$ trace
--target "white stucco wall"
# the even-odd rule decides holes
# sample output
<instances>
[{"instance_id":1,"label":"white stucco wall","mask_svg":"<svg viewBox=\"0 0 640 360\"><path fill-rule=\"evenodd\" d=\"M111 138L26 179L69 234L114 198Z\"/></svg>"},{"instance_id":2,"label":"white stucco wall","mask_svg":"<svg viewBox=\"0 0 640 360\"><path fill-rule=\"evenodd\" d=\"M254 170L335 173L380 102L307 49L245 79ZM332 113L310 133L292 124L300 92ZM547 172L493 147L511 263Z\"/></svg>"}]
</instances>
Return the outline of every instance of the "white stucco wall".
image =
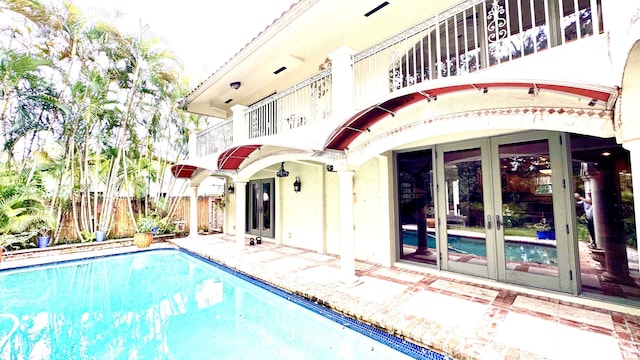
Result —
<instances>
[{"instance_id":1,"label":"white stucco wall","mask_svg":"<svg viewBox=\"0 0 640 360\"><path fill-rule=\"evenodd\" d=\"M389 234L382 230L386 227L382 224L389 221L389 217L382 218L381 214L381 197L386 196L388 189L383 193L381 193L380 184L380 172L378 158L373 158L365 163L357 169L354 179L354 191L355 195L354 212L354 217L355 231L354 235L355 247L355 257L360 260L376 261L381 246L388 246L389 242Z\"/></svg>"},{"instance_id":2,"label":"white stucco wall","mask_svg":"<svg viewBox=\"0 0 640 360\"><path fill-rule=\"evenodd\" d=\"M340 217L339 194L339 178L337 172L327 172L325 176L325 228L326 237L325 252L332 254L340 254Z\"/></svg>"},{"instance_id":3,"label":"white stucco wall","mask_svg":"<svg viewBox=\"0 0 640 360\"><path fill-rule=\"evenodd\" d=\"M323 247L324 233L324 210L323 203L324 175L324 166L320 164L310 164L298 162L285 162L285 168L291 174L284 178L276 178L276 188L278 192L277 196L279 201L275 206L280 206L280 218L276 218L277 226L281 231L276 231L276 237L281 234L282 244L314 250L321 252ZM296 176L300 176L301 189L299 193L294 192L293 184Z\"/></svg>"}]
</instances>

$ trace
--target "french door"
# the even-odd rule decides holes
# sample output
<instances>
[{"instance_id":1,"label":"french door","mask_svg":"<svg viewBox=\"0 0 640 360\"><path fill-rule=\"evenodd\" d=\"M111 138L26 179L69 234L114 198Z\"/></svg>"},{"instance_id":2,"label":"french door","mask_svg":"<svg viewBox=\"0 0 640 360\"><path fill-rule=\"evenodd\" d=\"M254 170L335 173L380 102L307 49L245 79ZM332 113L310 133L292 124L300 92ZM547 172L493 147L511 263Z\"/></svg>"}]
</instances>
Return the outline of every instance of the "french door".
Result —
<instances>
[{"instance_id":1,"label":"french door","mask_svg":"<svg viewBox=\"0 0 640 360\"><path fill-rule=\"evenodd\" d=\"M570 260L569 231L567 206L575 206L567 200L571 190L566 188L567 167L566 152L563 148L563 134L547 132L526 133L436 146L438 175L437 183L438 209L438 239L441 257L441 267L446 270L471 274L501 281L568 292L572 291L572 266Z\"/></svg>"},{"instance_id":2,"label":"french door","mask_svg":"<svg viewBox=\"0 0 640 360\"><path fill-rule=\"evenodd\" d=\"M267 179L251 180L247 189L248 193L247 230L251 235L261 236L273 238L274 236L275 193L275 180L273 179Z\"/></svg>"}]
</instances>

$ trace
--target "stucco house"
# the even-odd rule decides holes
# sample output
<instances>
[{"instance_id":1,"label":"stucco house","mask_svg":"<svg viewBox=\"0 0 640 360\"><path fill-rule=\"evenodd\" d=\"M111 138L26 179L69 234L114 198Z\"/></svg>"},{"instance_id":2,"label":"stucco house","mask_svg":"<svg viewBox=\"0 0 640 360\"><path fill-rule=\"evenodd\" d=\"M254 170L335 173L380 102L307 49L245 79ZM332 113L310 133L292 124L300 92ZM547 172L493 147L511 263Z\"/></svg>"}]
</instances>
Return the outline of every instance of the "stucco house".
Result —
<instances>
[{"instance_id":1,"label":"stucco house","mask_svg":"<svg viewBox=\"0 0 640 360\"><path fill-rule=\"evenodd\" d=\"M640 222L632 206L639 204L633 188L640 188L640 177L631 176L640 163L640 2L612 0L516 0L374 1L300 0L186 96L181 105L183 111L222 118L223 123L191 135L189 159L172 167L173 175L189 180L194 197L202 180L212 175L226 179L225 233L235 235L238 248L246 247L248 236L260 236L266 241L339 255L343 282L356 280L354 260L462 274L472 282L477 279L615 302L639 305L636 229ZM595 249L588 249L587 218L578 200L589 196L593 206Z\"/></svg>"}]
</instances>

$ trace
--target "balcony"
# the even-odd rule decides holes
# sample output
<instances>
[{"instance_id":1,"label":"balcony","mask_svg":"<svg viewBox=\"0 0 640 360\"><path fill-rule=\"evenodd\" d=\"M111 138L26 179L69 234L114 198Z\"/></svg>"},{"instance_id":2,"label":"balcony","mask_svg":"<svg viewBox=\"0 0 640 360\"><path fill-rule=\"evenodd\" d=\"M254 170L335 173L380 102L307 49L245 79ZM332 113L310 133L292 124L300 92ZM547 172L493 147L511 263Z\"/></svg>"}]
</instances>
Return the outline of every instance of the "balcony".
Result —
<instances>
[{"instance_id":1,"label":"balcony","mask_svg":"<svg viewBox=\"0 0 640 360\"><path fill-rule=\"evenodd\" d=\"M361 52L353 57L353 68L355 81L354 102L357 109L376 99L403 88L426 81L470 74L557 46L601 33L603 27L601 22L591 20L603 18L598 12L600 1L581 0L575 1L484 0L463 2L389 39Z\"/></svg>"},{"instance_id":2,"label":"balcony","mask_svg":"<svg viewBox=\"0 0 640 360\"><path fill-rule=\"evenodd\" d=\"M309 124L327 119L331 116L331 68L328 68L308 79L299 83L284 91L273 95L251 106L245 113L244 117L249 139L278 134Z\"/></svg>"},{"instance_id":3,"label":"balcony","mask_svg":"<svg viewBox=\"0 0 640 360\"><path fill-rule=\"evenodd\" d=\"M203 157L207 155L222 151L230 147L233 142L233 124L232 120L227 120L198 133L196 143L196 157Z\"/></svg>"},{"instance_id":4,"label":"balcony","mask_svg":"<svg viewBox=\"0 0 640 360\"><path fill-rule=\"evenodd\" d=\"M593 37L603 32L600 0L546 0L542 1L520 0L469 0L460 3L396 35L352 56L353 99L349 103L354 112L398 90L428 81L464 76L489 69L501 68L500 65L562 45ZM239 143L247 140L283 134L304 126L329 120L336 105L332 103L332 85L335 81L330 67L284 91L272 95L250 106L235 124L229 121L198 134L198 156L203 156L232 146L232 133L236 135L235 142Z\"/></svg>"}]
</instances>

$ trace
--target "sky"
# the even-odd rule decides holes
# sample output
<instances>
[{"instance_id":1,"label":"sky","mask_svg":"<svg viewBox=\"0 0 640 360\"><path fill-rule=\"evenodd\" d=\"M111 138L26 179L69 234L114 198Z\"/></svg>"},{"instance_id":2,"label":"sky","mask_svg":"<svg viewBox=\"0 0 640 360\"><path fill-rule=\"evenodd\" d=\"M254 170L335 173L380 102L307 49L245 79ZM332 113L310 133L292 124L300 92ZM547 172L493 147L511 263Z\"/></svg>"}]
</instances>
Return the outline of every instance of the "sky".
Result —
<instances>
[{"instance_id":1,"label":"sky","mask_svg":"<svg viewBox=\"0 0 640 360\"><path fill-rule=\"evenodd\" d=\"M153 1L131 0L70 0L89 15L102 10L108 14L122 13L122 18L114 25L125 31L137 32L141 25L148 25L151 33L161 37L184 63L186 72L191 77L190 83L195 85L206 79L291 6L296 0L159 0Z\"/></svg>"}]
</instances>

